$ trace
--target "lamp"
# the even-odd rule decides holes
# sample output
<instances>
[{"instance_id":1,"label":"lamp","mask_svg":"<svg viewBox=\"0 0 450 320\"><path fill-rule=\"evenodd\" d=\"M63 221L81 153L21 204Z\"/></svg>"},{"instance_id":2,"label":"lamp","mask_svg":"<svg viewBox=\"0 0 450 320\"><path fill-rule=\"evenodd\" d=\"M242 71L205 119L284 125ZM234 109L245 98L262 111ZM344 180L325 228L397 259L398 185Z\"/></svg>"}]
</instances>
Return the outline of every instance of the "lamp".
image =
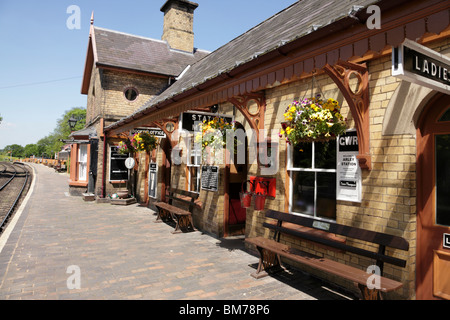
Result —
<instances>
[{"instance_id":1,"label":"lamp","mask_svg":"<svg viewBox=\"0 0 450 320\"><path fill-rule=\"evenodd\" d=\"M74 118L74 117L72 114L68 121L69 126L71 130L72 131L73 131L75 127L78 120Z\"/></svg>"}]
</instances>

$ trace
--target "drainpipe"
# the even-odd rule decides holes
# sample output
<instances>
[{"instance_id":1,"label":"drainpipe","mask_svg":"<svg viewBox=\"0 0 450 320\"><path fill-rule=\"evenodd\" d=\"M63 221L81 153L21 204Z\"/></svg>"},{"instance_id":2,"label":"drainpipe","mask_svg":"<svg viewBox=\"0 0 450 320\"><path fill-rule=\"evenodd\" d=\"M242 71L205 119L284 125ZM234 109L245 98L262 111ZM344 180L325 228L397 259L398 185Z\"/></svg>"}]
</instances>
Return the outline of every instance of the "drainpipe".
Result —
<instances>
[{"instance_id":1,"label":"drainpipe","mask_svg":"<svg viewBox=\"0 0 450 320\"><path fill-rule=\"evenodd\" d=\"M102 168L102 198L104 198L106 197L105 192L105 172L106 154L106 137L107 135L104 130L104 120L102 117L101 122L101 126L103 139L103 143Z\"/></svg>"}]
</instances>

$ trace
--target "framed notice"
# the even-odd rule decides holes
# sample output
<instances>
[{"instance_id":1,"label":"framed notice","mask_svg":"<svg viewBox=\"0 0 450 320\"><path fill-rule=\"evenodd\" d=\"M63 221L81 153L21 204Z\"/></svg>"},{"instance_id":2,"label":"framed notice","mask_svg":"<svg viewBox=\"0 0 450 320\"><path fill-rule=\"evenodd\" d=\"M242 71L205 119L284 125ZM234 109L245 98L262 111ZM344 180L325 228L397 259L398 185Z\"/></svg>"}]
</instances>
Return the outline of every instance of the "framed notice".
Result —
<instances>
[{"instance_id":1,"label":"framed notice","mask_svg":"<svg viewBox=\"0 0 450 320\"><path fill-rule=\"evenodd\" d=\"M201 177L201 189L211 191L218 191L219 166L202 166Z\"/></svg>"},{"instance_id":2,"label":"framed notice","mask_svg":"<svg viewBox=\"0 0 450 320\"><path fill-rule=\"evenodd\" d=\"M337 156L337 160L336 199L353 202L361 202L361 186L362 182L361 175L361 171L357 157L359 152L358 143L358 139L356 131L348 131L347 133L338 137Z\"/></svg>"}]
</instances>

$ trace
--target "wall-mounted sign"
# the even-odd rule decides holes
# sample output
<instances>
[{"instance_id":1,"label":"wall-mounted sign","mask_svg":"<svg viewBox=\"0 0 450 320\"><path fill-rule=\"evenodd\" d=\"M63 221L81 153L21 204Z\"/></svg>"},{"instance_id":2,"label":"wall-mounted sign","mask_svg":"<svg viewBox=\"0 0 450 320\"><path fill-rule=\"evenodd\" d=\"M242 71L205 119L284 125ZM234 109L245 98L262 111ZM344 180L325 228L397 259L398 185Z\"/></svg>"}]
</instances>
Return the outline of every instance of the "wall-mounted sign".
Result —
<instances>
[{"instance_id":1,"label":"wall-mounted sign","mask_svg":"<svg viewBox=\"0 0 450 320\"><path fill-rule=\"evenodd\" d=\"M149 166L149 170L148 189L148 193L150 197L155 198L156 198L157 194L157 164L155 163L150 163Z\"/></svg>"},{"instance_id":2,"label":"wall-mounted sign","mask_svg":"<svg viewBox=\"0 0 450 320\"><path fill-rule=\"evenodd\" d=\"M165 133L162 129L158 128L149 128L146 127L142 128L136 128L130 131L130 135L133 135L142 132L146 132L158 138L166 138L166 134Z\"/></svg>"},{"instance_id":3,"label":"wall-mounted sign","mask_svg":"<svg viewBox=\"0 0 450 320\"><path fill-rule=\"evenodd\" d=\"M449 249L450 249L450 234L444 233L443 236L443 247Z\"/></svg>"},{"instance_id":4,"label":"wall-mounted sign","mask_svg":"<svg viewBox=\"0 0 450 320\"><path fill-rule=\"evenodd\" d=\"M130 157L125 160L125 165L127 169L133 169L135 165L135 161L133 157Z\"/></svg>"},{"instance_id":5,"label":"wall-mounted sign","mask_svg":"<svg viewBox=\"0 0 450 320\"><path fill-rule=\"evenodd\" d=\"M341 200L355 202L361 202L361 183L362 185L361 171L357 157L359 153L357 131L348 131L346 134L339 136L337 142L337 160L336 199Z\"/></svg>"},{"instance_id":6,"label":"wall-mounted sign","mask_svg":"<svg viewBox=\"0 0 450 320\"><path fill-rule=\"evenodd\" d=\"M190 111L188 112L184 112L182 115L181 122L182 120L182 126L181 124L182 129L186 130L190 132L199 131L197 130L196 129L196 124L198 124L204 121L205 120L210 121L216 117L220 117L224 119L227 123L231 123L234 119L234 117L232 116L213 113L198 112Z\"/></svg>"},{"instance_id":7,"label":"wall-mounted sign","mask_svg":"<svg viewBox=\"0 0 450 320\"><path fill-rule=\"evenodd\" d=\"M218 191L219 166L202 166L201 179L201 187L203 190L214 191Z\"/></svg>"},{"instance_id":8,"label":"wall-mounted sign","mask_svg":"<svg viewBox=\"0 0 450 320\"><path fill-rule=\"evenodd\" d=\"M392 53L392 75L404 80L417 84L448 94L450 93L450 58L413 41L407 39L397 48L393 48Z\"/></svg>"}]
</instances>

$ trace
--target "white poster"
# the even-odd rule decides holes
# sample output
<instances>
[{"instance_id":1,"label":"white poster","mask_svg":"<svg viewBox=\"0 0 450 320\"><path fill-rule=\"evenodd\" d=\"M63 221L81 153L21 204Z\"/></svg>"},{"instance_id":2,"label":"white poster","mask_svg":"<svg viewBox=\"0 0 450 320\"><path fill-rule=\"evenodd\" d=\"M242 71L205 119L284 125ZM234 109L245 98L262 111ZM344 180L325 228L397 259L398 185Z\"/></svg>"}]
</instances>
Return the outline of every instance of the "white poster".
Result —
<instances>
[{"instance_id":1,"label":"white poster","mask_svg":"<svg viewBox=\"0 0 450 320\"><path fill-rule=\"evenodd\" d=\"M345 135L338 136L337 172L337 190L336 199L341 200L355 202L361 202L361 171L357 157L359 152L358 145L358 140L356 131L348 131Z\"/></svg>"}]
</instances>

